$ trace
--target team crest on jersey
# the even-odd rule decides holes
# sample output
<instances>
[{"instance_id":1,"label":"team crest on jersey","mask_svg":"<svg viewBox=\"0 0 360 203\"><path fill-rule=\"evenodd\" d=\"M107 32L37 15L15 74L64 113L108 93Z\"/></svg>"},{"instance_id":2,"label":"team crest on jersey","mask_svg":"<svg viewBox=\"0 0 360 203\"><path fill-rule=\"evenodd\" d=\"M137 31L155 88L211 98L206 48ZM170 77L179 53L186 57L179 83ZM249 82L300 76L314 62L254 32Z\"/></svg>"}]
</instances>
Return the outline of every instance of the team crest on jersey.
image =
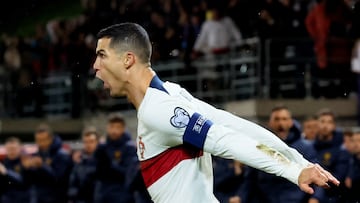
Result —
<instances>
[{"instance_id":1,"label":"team crest on jersey","mask_svg":"<svg viewBox=\"0 0 360 203\"><path fill-rule=\"evenodd\" d=\"M180 107L176 107L174 110L174 116L171 117L170 121L171 125L172 125L177 128L184 128L188 125L190 118L190 116L188 112L182 108Z\"/></svg>"}]
</instances>

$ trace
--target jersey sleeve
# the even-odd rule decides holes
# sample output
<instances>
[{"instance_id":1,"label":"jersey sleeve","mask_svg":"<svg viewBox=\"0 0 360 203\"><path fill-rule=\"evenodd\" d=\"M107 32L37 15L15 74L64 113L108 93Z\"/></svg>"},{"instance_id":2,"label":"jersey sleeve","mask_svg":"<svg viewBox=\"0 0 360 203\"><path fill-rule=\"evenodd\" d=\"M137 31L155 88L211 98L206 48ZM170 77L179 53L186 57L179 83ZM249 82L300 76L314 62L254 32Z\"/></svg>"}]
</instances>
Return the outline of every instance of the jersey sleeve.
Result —
<instances>
[{"instance_id":1,"label":"jersey sleeve","mask_svg":"<svg viewBox=\"0 0 360 203\"><path fill-rule=\"evenodd\" d=\"M260 143L265 143L271 148L275 149L285 156L287 159L300 165L303 167L307 167L309 165L309 161L304 158L302 154L301 154L295 149L290 147L270 131L256 124L229 113L221 110L217 110L216 114L216 118L221 118L223 122L222 123L223 125L236 131L240 132L239 136L246 136L259 142Z\"/></svg>"},{"instance_id":2,"label":"jersey sleeve","mask_svg":"<svg viewBox=\"0 0 360 203\"><path fill-rule=\"evenodd\" d=\"M275 137L273 134L269 135L266 130L257 125L250 122L245 125L251 125L244 130L230 127L232 125L224 125L220 120L229 118L214 118L211 120L202 115L206 113L193 102L181 98L173 98L169 96L167 99L160 99L154 95L152 105L145 109L141 109L141 118L149 130L162 132L157 136L152 137L152 142L162 145L172 147L186 143L220 157L237 160L247 165L285 178L296 184L298 183L298 178L304 166L294 161L276 148L277 145L273 143L275 139L264 139L262 141L254 138L261 135L262 133ZM287 150L291 150L291 148L283 147ZM252 136L248 136L247 133L252 133Z\"/></svg>"}]
</instances>

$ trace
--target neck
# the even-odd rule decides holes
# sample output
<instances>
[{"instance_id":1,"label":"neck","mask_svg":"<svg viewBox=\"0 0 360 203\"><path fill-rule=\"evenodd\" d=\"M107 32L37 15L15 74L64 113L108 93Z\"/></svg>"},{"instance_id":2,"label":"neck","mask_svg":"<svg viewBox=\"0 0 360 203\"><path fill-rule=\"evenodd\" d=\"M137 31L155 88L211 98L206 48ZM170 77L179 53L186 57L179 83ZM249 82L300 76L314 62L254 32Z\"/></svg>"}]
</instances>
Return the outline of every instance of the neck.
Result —
<instances>
[{"instance_id":1,"label":"neck","mask_svg":"<svg viewBox=\"0 0 360 203\"><path fill-rule=\"evenodd\" d=\"M320 140L325 141L331 141L333 137L333 135L331 134L326 135L320 136Z\"/></svg>"},{"instance_id":2,"label":"neck","mask_svg":"<svg viewBox=\"0 0 360 203\"><path fill-rule=\"evenodd\" d=\"M126 90L126 95L130 103L131 102L134 106L137 110L138 110L141 103L145 95L146 91L150 84L152 79L155 75L155 72L151 69L150 64L149 66L143 67L139 67L135 69L136 73L137 74L132 74L129 78Z\"/></svg>"}]
</instances>

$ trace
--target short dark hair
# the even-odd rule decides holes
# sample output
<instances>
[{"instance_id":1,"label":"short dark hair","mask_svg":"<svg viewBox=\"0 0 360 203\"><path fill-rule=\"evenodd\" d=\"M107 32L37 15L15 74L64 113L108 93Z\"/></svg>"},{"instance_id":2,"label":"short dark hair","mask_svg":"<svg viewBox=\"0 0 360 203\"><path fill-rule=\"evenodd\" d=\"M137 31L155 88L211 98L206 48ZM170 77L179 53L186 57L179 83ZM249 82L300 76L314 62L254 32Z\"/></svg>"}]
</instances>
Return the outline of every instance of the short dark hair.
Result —
<instances>
[{"instance_id":1,"label":"short dark hair","mask_svg":"<svg viewBox=\"0 0 360 203\"><path fill-rule=\"evenodd\" d=\"M47 124L45 123L40 124L37 128L36 127L35 134L41 133L45 133L44 132L49 134L49 136L53 137L53 131L51 127Z\"/></svg>"},{"instance_id":2,"label":"short dark hair","mask_svg":"<svg viewBox=\"0 0 360 203\"><path fill-rule=\"evenodd\" d=\"M118 24L114 24L99 31L97 35L97 39L105 38L109 38L111 39L110 43L110 47L115 49L121 52L128 51L134 52L139 58L141 62L146 63L150 62L152 52L152 48L150 40L148 34L144 28L138 24L134 23L122 23Z\"/></svg>"},{"instance_id":3,"label":"short dark hair","mask_svg":"<svg viewBox=\"0 0 360 203\"><path fill-rule=\"evenodd\" d=\"M82 133L82 138L87 137L91 135L95 135L97 141L98 139L99 141L100 136L96 128L92 126L89 126L85 128Z\"/></svg>"},{"instance_id":4,"label":"short dark hair","mask_svg":"<svg viewBox=\"0 0 360 203\"><path fill-rule=\"evenodd\" d=\"M126 124L125 120L122 114L118 113L111 113L108 117L108 123L120 123L124 125Z\"/></svg>"},{"instance_id":5,"label":"short dark hair","mask_svg":"<svg viewBox=\"0 0 360 203\"><path fill-rule=\"evenodd\" d=\"M317 114L318 118L320 118L322 116L331 116L335 122L336 119L336 115L335 114L331 109L327 108L322 108L324 109L320 109Z\"/></svg>"},{"instance_id":6,"label":"short dark hair","mask_svg":"<svg viewBox=\"0 0 360 203\"><path fill-rule=\"evenodd\" d=\"M21 140L19 138L12 136L10 137L9 137L5 140L5 144L8 143L16 143L21 144Z\"/></svg>"},{"instance_id":7,"label":"short dark hair","mask_svg":"<svg viewBox=\"0 0 360 203\"><path fill-rule=\"evenodd\" d=\"M343 136L346 137L352 137L354 133L352 129L348 128L345 128L343 131Z\"/></svg>"},{"instance_id":8,"label":"short dark hair","mask_svg":"<svg viewBox=\"0 0 360 203\"><path fill-rule=\"evenodd\" d=\"M317 115L312 115L307 117L302 121L305 122L316 120L318 119Z\"/></svg>"},{"instance_id":9,"label":"short dark hair","mask_svg":"<svg viewBox=\"0 0 360 203\"><path fill-rule=\"evenodd\" d=\"M282 110L286 110L290 112L289 108L285 105L283 104L279 104L277 105L276 105L272 108L271 113L276 112Z\"/></svg>"}]
</instances>

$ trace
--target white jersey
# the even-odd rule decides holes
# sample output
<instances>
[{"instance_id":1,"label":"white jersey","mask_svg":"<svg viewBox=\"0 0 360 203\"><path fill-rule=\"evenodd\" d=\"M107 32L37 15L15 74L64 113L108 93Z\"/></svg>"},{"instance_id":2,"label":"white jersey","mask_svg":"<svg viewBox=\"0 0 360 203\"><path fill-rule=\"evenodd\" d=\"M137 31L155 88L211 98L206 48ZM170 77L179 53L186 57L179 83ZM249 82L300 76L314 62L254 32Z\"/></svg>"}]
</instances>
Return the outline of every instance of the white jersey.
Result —
<instances>
[{"instance_id":1,"label":"white jersey","mask_svg":"<svg viewBox=\"0 0 360 203\"><path fill-rule=\"evenodd\" d=\"M252 167L286 178L296 184L301 170L309 164L297 151L289 147L272 133L256 124L240 118L234 115L214 107L191 96L187 91L176 84L168 82L164 83L155 75L138 110L138 123L137 152L141 165L142 174L147 188L152 198L155 203L214 203L218 201L213 194L213 180L211 154L225 158L237 160Z\"/></svg>"}]
</instances>

